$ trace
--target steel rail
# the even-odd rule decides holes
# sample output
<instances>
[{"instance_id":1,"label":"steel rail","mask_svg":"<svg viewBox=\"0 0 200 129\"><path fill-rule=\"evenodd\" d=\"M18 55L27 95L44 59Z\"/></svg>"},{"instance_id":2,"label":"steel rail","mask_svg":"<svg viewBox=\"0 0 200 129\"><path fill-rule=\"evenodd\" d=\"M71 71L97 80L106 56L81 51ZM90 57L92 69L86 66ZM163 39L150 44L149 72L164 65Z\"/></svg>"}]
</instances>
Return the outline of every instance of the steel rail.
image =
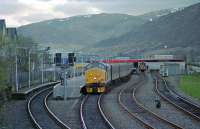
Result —
<instances>
[{"instance_id":1,"label":"steel rail","mask_svg":"<svg viewBox=\"0 0 200 129\"><path fill-rule=\"evenodd\" d=\"M86 97L85 96L81 103L80 110L80 116L83 129L87 129L87 128L83 115L83 107L88 98L88 94Z\"/></svg>"},{"instance_id":2,"label":"steel rail","mask_svg":"<svg viewBox=\"0 0 200 129\"><path fill-rule=\"evenodd\" d=\"M154 117L164 122L169 124L173 127L177 129L183 129L183 127L181 127L181 126L169 121L169 120L166 119L153 112L146 108L143 104L138 101L135 95L135 94L137 91L138 87L135 87L133 90L133 94L132 95L133 99L136 103L137 105L141 107L141 108L147 112L148 112L154 116L156 116Z\"/></svg>"},{"instance_id":3,"label":"steel rail","mask_svg":"<svg viewBox=\"0 0 200 129\"><path fill-rule=\"evenodd\" d=\"M123 87L125 88L121 88L123 89L119 92L118 97L118 102L121 107L133 118L137 120L143 125L147 128L150 129L154 129L154 127L152 127L152 125L148 123L143 121L142 119L135 115L138 115L130 111L128 107L124 105L121 99L121 96L124 91L127 87ZM139 85L137 84L140 83L141 80L138 80L140 81L135 84Z\"/></svg>"},{"instance_id":4,"label":"steel rail","mask_svg":"<svg viewBox=\"0 0 200 129\"><path fill-rule=\"evenodd\" d=\"M39 95L45 91L51 88L47 88L45 89L44 89L33 95L28 101L27 106L28 114L31 120L31 121L35 128L36 127L38 129L42 129L42 128L36 120L31 110L31 104L34 99Z\"/></svg>"},{"instance_id":5,"label":"steel rail","mask_svg":"<svg viewBox=\"0 0 200 129\"><path fill-rule=\"evenodd\" d=\"M35 94L28 100L27 107L28 114L32 123L33 124L35 128L40 129L42 129L42 127L36 119L34 115L33 114L32 109L32 105L31 107L33 100L34 100L44 92L51 89L53 87L48 87L50 88L46 88L40 91ZM63 129L70 129L69 127L64 124L64 123L60 121L56 115L52 112L50 110L48 107L47 103L47 99L50 95L53 92L51 92L47 94L43 100L44 107L43 107L45 110L47 114L57 125L58 126Z\"/></svg>"},{"instance_id":6,"label":"steel rail","mask_svg":"<svg viewBox=\"0 0 200 129\"><path fill-rule=\"evenodd\" d=\"M101 104L101 99L103 95L104 94L101 94L98 99L98 107L101 114L103 118L107 124L111 129L115 129L115 128L108 119L103 111Z\"/></svg>"},{"instance_id":7,"label":"steel rail","mask_svg":"<svg viewBox=\"0 0 200 129\"><path fill-rule=\"evenodd\" d=\"M180 110L186 113L199 121L200 119L200 117L189 111L182 107L172 100L159 90L158 85L158 81L156 78L156 91L158 94L160 96L165 100L167 101L176 107ZM187 100L182 97L173 91L171 91L169 87L167 85L166 80L165 80L162 78L161 78L164 83L165 86L168 91L168 92L172 93L171 96L172 94L176 95L176 98L179 98L181 102L185 103L186 104L185 102L188 102L186 103L190 105L187 105L191 108L193 106L197 108L199 111L200 109L200 108Z\"/></svg>"},{"instance_id":8,"label":"steel rail","mask_svg":"<svg viewBox=\"0 0 200 129\"><path fill-rule=\"evenodd\" d=\"M51 92L53 91L49 92L47 96L46 96L44 100L44 105L46 106L44 106L49 115L57 124L58 125L63 129L72 129L62 121L52 112L48 106L47 101L50 96L53 92Z\"/></svg>"}]
</instances>

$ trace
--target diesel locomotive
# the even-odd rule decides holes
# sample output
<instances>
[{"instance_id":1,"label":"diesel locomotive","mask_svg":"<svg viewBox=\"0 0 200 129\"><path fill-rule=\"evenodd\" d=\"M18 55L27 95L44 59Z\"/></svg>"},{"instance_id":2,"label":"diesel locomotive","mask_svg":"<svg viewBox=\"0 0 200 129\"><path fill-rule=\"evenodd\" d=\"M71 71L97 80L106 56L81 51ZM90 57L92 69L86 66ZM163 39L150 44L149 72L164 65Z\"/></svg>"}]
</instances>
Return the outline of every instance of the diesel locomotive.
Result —
<instances>
[{"instance_id":1,"label":"diesel locomotive","mask_svg":"<svg viewBox=\"0 0 200 129\"><path fill-rule=\"evenodd\" d=\"M145 63L143 62L139 64L139 71L141 72L145 72L147 68Z\"/></svg>"},{"instance_id":2,"label":"diesel locomotive","mask_svg":"<svg viewBox=\"0 0 200 129\"><path fill-rule=\"evenodd\" d=\"M81 93L85 94L96 93L102 93L106 92L112 82L122 78L128 77L131 73L131 72L133 65L132 63L115 63L111 64L111 63L94 62L95 63L91 63L86 66L84 71L85 77L85 83L86 85L81 89Z\"/></svg>"}]
</instances>

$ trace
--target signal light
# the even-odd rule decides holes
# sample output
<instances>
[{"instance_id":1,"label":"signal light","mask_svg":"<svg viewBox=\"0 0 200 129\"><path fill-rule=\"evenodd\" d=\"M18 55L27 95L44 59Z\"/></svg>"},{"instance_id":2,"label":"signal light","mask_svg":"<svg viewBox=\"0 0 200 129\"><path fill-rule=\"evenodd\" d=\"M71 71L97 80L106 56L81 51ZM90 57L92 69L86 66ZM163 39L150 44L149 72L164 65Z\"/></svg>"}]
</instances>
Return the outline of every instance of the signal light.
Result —
<instances>
[{"instance_id":1,"label":"signal light","mask_svg":"<svg viewBox=\"0 0 200 129\"><path fill-rule=\"evenodd\" d=\"M57 65L55 66L60 66L61 64L61 58L62 54L61 53L57 53L55 54L54 63Z\"/></svg>"},{"instance_id":2,"label":"signal light","mask_svg":"<svg viewBox=\"0 0 200 129\"><path fill-rule=\"evenodd\" d=\"M74 66L74 62L76 62L76 60L75 53L69 53L68 56L68 60L69 66Z\"/></svg>"}]
</instances>

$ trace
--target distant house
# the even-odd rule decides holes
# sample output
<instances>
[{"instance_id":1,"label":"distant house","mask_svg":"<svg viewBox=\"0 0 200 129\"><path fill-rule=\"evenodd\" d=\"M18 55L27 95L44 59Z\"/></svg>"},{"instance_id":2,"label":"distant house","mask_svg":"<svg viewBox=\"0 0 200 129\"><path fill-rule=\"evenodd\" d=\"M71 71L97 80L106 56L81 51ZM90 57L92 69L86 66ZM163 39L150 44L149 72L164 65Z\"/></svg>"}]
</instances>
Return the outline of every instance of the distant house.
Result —
<instances>
[{"instance_id":1,"label":"distant house","mask_svg":"<svg viewBox=\"0 0 200 129\"><path fill-rule=\"evenodd\" d=\"M12 40L16 40L17 38L17 29L13 27L8 27L10 28L6 28L7 36L8 37L12 39Z\"/></svg>"},{"instance_id":2,"label":"distant house","mask_svg":"<svg viewBox=\"0 0 200 129\"><path fill-rule=\"evenodd\" d=\"M0 37L1 39L0 40L4 39L1 37L5 37L6 33L6 24L4 19L0 19Z\"/></svg>"}]
</instances>

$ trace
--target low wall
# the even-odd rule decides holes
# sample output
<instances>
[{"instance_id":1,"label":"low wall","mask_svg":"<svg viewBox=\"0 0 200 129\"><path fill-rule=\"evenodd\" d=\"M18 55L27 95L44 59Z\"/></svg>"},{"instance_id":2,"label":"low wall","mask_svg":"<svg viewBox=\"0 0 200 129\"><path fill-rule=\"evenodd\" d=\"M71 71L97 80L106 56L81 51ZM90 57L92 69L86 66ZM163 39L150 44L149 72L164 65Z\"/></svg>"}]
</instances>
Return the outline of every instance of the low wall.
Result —
<instances>
[{"instance_id":1,"label":"low wall","mask_svg":"<svg viewBox=\"0 0 200 129\"><path fill-rule=\"evenodd\" d=\"M80 93L81 87L85 85L84 77L83 76L79 76L81 77L78 77L67 79L67 84L68 85L64 86L60 84L56 84L58 85L54 86L53 95L54 98L63 98L61 99L73 98L80 97L81 95Z\"/></svg>"}]
</instances>

